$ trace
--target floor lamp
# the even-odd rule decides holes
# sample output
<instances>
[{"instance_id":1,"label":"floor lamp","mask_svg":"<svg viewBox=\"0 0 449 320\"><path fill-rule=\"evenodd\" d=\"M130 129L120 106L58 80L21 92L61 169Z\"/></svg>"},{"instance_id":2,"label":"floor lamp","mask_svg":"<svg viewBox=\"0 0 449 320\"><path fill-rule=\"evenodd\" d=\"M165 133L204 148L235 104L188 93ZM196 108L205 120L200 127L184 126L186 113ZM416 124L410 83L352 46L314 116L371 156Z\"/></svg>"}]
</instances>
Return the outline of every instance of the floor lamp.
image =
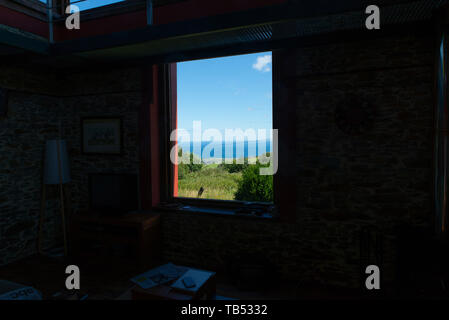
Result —
<instances>
[{"instance_id":1,"label":"floor lamp","mask_svg":"<svg viewBox=\"0 0 449 320\"><path fill-rule=\"evenodd\" d=\"M65 217L65 213L64 196L63 185L71 181L69 165L69 161L66 142L63 140L49 140L46 142L44 163L44 173L42 189L42 197L39 226L38 247L39 253L43 254L42 245L42 238L44 220L46 203L46 185L59 185L60 197L60 206L62 218L62 222L64 241L64 253L67 257L67 237Z\"/></svg>"}]
</instances>

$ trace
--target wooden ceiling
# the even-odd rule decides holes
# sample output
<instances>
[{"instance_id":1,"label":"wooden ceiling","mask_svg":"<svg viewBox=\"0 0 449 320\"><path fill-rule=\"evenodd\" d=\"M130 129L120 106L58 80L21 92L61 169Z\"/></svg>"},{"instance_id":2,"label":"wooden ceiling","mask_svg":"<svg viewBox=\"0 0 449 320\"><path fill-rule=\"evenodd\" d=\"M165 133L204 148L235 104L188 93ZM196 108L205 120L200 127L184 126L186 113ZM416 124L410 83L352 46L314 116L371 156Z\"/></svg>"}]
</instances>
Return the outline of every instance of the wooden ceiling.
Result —
<instances>
[{"instance_id":1,"label":"wooden ceiling","mask_svg":"<svg viewBox=\"0 0 449 320\"><path fill-rule=\"evenodd\" d=\"M322 7L326 0L316 0L312 1L292 1L287 5L261 8L162 25L147 26L139 29L67 41L48 46L48 55L31 56L30 63L56 68L75 68L124 63L136 64L158 62L172 62L204 57L250 52L252 50L268 50L302 41L308 41L310 37L337 32L361 31L364 17L363 1L358 0L332 1L330 6ZM386 33L392 27L403 24L430 21L434 9L448 2L448 0L379 0L378 3L383 3L383 21ZM174 2L179 2L179 0L159 0L158 5ZM141 3L142 1L128 0L127 2Z\"/></svg>"}]
</instances>

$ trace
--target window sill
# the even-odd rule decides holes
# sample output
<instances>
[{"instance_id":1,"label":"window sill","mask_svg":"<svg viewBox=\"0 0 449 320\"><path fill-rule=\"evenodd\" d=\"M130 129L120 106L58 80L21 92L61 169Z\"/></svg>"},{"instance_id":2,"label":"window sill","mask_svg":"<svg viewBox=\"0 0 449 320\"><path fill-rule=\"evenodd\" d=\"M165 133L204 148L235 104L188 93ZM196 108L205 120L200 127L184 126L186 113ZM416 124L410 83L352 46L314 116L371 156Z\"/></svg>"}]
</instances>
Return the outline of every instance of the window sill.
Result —
<instances>
[{"instance_id":1,"label":"window sill","mask_svg":"<svg viewBox=\"0 0 449 320\"><path fill-rule=\"evenodd\" d=\"M219 216L224 217L224 216L236 218L264 220L275 221L279 220L278 216L274 216L270 213L255 214L253 213L239 213L236 208L220 208L209 206L200 206L180 204L170 204L166 205L161 205L154 208L159 211L182 213L187 213L203 215L215 216Z\"/></svg>"}]
</instances>

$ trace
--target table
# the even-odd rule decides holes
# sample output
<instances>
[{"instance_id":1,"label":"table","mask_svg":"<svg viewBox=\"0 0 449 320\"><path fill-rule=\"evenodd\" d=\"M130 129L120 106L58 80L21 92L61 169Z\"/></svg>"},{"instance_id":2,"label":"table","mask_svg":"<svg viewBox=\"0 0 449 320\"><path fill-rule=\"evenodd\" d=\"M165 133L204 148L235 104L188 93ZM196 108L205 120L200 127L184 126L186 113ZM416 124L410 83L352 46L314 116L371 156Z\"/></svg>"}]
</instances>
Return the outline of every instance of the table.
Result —
<instances>
[{"instance_id":1,"label":"table","mask_svg":"<svg viewBox=\"0 0 449 320\"><path fill-rule=\"evenodd\" d=\"M207 271L196 269L197 270L210 273L210 275L207 280L199 289L192 293L178 290L169 286L175 281L165 284L156 286L148 289L144 289L136 285L131 288L118 298L118 300L210 300L214 298L216 291L216 273L214 272ZM192 267L187 269L193 269Z\"/></svg>"}]
</instances>

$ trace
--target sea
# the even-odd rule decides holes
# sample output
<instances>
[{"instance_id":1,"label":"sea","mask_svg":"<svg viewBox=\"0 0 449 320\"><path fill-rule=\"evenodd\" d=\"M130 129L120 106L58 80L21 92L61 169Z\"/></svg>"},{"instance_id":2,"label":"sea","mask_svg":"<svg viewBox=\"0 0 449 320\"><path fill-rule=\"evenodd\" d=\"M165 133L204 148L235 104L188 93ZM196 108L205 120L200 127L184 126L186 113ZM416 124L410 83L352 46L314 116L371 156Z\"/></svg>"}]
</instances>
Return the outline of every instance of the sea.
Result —
<instances>
[{"instance_id":1,"label":"sea","mask_svg":"<svg viewBox=\"0 0 449 320\"><path fill-rule=\"evenodd\" d=\"M202 156L203 161L220 158L231 158L235 159L257 157L268 152L272 152L272 141L267 139L268 140L246 141L222 141L218 142L214 141L188 142L179 142L177 147L181 147L184 152L192 153L198 157ZM221 155L219 154L221 149Z\"/></svg>"}]
</instances>

